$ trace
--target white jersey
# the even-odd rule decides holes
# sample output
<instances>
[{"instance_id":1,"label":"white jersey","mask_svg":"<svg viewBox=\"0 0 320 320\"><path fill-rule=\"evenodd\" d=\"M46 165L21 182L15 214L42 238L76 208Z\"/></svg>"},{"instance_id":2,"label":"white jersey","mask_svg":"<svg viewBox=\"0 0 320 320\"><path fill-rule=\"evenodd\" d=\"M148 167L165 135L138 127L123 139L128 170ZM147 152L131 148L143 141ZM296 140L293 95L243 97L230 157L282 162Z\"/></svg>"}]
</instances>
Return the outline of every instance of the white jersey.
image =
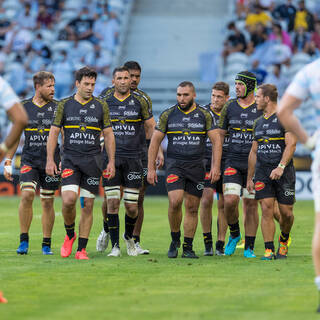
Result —
<instances>
[{"instance_id":1,"label":"white jersey","mask_svg":"<svg viewBox=\"0 0 320 320\"><path fill-rule=\"evenodd\" d=\"M304 100L308 98L312 99L313 103L317 110L317 115L320 116L320 59L318 59L313 62L303 67L295 76L291 83L285 92L301 100ZM319 125L320 127L320 120Z\"/></svg>"},{"instance_id":2,"label":"white jersey","mask_svg":"<svg viewBox=\"0 0 320 320\"><path fill-rule=\"evenodd\" d=\"M6 111L10 109L14 104L20 102L20 101L18 97L13 90L9 84L0 76L0 108L2 108L6 110Z\"/></svg>"}]
</instances>

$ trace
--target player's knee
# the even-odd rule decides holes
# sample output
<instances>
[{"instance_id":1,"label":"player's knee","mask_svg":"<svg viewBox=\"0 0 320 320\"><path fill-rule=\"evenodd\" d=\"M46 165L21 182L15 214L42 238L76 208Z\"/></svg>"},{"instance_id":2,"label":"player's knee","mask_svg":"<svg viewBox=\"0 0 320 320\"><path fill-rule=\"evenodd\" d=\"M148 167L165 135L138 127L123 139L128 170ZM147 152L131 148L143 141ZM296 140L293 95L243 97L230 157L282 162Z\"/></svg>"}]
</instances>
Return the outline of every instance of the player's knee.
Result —
<instances>
[{"instance_id":1,"label":"player's knee","mask_svg":"<svg viewBox=\"0 0 320 320\"><path fill-rule=\"evenodd\" d=\"M71 208L75 206L77 198L77 195L73 195L69 194L69 195L63 197L63 206L70 209Z\"/></svg>"},{"instance_id":2,"label":"player's knee","mask_svg":"<svg viewBox=\"0 0 320 320\"><path fill-rule=\"evenodd\" d=\"M135 218L138 214L138 208L137 204L125 203L126 212L130 217Z\"/></svg>"},{"instance_id":3,"label":"player's knee","mask_svg":"<svg viewBox=\"0 0 320 320\"><path fill-rule=\"evenodd\" d=\"M201 199L201 206L206 209L212 208L211 207L213 203L213 198L214 197L203 194L202 198Z\"/></svg>"},{"instance_id":4,"label":"player's knee","mask_svg":"<svg viewBox=\"0 0 320 320\"><path fill-rule=\"evenodd\" d=\"M294 218L292 209L290 208L282 208L281 212L280 210L282 220L289 221Z\"/></svg>"},{"instance_id":5,"label":"player's knee","mask_svg":"<svg viewBox=\"0 0 320 320\"><path fill-rule=\"evenodd\" d=\"M42 208L46 211L51 210L53 207L53 198L45 199L47 198L41 198L41 202Z\"/></svg>"},{"instance_id":6,"label":"player's knee","mask_svg":"<svg viewBox=\"0 0 320 320\"><path fill-rule=\"evenodd\" d=\"M120 199L115 199L111 198L113 199L108 199L107 202L108 211L111 213L118 212L120 204Z\"/></svg>"},{"instance_id":7,"label":"player's knee","mask_svg":"<svg viewBox=\"0 0 320 320\"><path fill-rule=\"evenodd\" d=\"M22 192L21 196L21 200L23 204L31 204L33 201L35 196L35 192L31 191L33 190L28 191L24 190L26 191Z\"/></svg>"},{"instance_id":8,"label":"player's knee","mask_svg":"<svg viewBox=\"0 0 320 320\"><path fill-rule=\"evenodd\" d=\"M238 202L238 197L235 195L226 195L224 198L224 208L226 208L228 210L237 208Z\"/></svg>"},{"instance_id":9,"label":"player's knee","mask_svg":"<svg viewBox=\"0 0 320 320\"><path fill-rule=\"evenodd\" d=\"M175 199L169 199L169 207L172 209L170 210L177 211L181 209L182 201Z\"/></svg>"}]
</instances>

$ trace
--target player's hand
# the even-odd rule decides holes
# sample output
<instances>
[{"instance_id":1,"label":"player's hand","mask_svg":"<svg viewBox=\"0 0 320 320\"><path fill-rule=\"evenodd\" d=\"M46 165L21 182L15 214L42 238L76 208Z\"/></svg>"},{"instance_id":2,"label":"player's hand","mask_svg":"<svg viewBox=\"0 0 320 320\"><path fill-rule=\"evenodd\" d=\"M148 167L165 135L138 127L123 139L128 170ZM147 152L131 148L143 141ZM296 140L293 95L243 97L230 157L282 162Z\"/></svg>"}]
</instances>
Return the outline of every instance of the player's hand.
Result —
<instances>
[{"instance_id":1,"label":"player's hand","mask_svg":"<svg viewBox=\"0 0 320 320\"><path fill-rule=\"evenodd\" d=\"M0 148L0 162L3 160L6 154L6 152Z\"/></svg>"},{"instance_id":2,"label":"player's hand","mask_svg":"<svg viewBox=\"0 0 320 320\"><path fill-rule=\"evenodd\" d=\"M62 164L60 160L59 165L59 173L61 173L62 168Z\"/></svg>"},{"instance_id":3,"label":"player's hand","mask_svg":"<svg viewBox=\"0 0 320 320\"><path fill-rule=\"evenodd\" d=\"M280 167L278 167L273 170L272 171L270 175L270 179L272 180L276 180L280 179L283 174L284 171L285 170Z\"/></svg>"},{"instance_id":4,"label":"player's hand","mask_svg":"<svg viewBox=\"0 0 320 320\"><path fill-rule=\"evenodd\" d=\"M12 159L6 159L4 165L4 175L5 179L9 181L13 181L12 172Z\"/></svg>"},{"instance_id":5,"label":"player's hand","mask_svg":"<svg viewBox=\"0 0 320 320\"><path fill-rule=\"evenodd\" d=\"M106 168L107 179L109 180L113 178L114 178L115 174L115 166L113 162L108 162L108 164Z\"/></svg>"},{"instance_id":6,"label":"player's hand","mask_svg":"<svg viewBox=\"0 0 320 320\"><path fill-rule=\"evenodd\" d=\"M151 170L148 169L148 173L147 178L148 183L154 186L155 186L157 182L158 184L158 179L157 175L156 170L153 169Z\"/></svg>"},{"instance_id":7,"label":"player's hand","mask_svg":"<svg viewBox=\"0 0 320 320\"><path fill-rule=\"evenodd\" d=\"M56 165L54 161L50 160L47 160L46 167L46 174L50 176L54 176L58 174L59 172Z\"/></svg>"},{"instance_id":8,"label":"player's hand","mask_svg":"<svg viewBox=\"0 0 320 320\"><path fill-rule=\"evenodd\" d=\"M251 194L254 194L255 188L254 183L252 179L248 179L250 180L247 180L247 184L246 187L247 191Z\"/></svg>"},{"instance_id":9,"label":"player's hand","mask_svg":"<svg viewBox=\"0 0 320 320\"><path fill-rule=\"evenodd\" d=\"M164 156L162 150L160 153L159 151L156 159L156 165L157 169L161 169L163 167L164 163Z\"/></svg>"},{"instance_id":10,"label":"player's hand","mask_svg":"<svg viewBox=\"0 0 320 320\"><path fill-rule=\"evenodd\" d=\"M210 170L209 177L210 181L212 184L220 179L221 173L220 168L214 167Z\"/></svg>"}]
</instances>

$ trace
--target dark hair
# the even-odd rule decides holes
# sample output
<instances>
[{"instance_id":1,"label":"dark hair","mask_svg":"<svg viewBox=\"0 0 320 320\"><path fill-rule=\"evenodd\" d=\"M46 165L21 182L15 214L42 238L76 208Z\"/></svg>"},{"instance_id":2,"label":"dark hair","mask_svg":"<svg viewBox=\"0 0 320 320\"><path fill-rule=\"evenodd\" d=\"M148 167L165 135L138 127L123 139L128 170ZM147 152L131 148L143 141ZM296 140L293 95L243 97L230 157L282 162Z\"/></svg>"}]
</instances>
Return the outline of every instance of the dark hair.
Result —
<instances>
[{"instance_id":1,"label":"dark hair","mask_svg":"<svg viewBox=\"0 0 320 320\"><path fill-rule=\"evenodd\" d=\"M257 88L262 90L263 96L268 97L269 97L272 102L277 102L278 94L278 92L276 86L272 84L262 84Z\"/></svg>"},{"instance_id":2,"label":"dark hair","mask_svg":"<svg viewBox=\"0 0 320 320\"><path fill-rule=\"evenodd\" d=\"M128 68L130 70L139 70L141 73L141 67L138 62L134 61L128 61L124 63L124 67Z\"/></svg>"},{"instance_id":3,"label":"dark hair","mask_svg":"<svg viewBox=\"0 0 320 320\"><path fill-rule=\"evenodd\" d=\"M192 82L188 81L184 81L182 82L177 86L180 87L189 87L193 89L194 92L195 90L195 88Z\"/></svg>"},{"instance_id":4,"label":"dark hair","mask_svg":"<svg viewBox=\"0 0 320 320\"><path fill-rule=\"evenodd\" d=\"M229 23L227 27L228 30L232 29L236 27L236 25L234 21L233 21Z\"/></svg>"},{"instance_id":5,"label":"dark hair","mask_svg":"<svg viewBox=\"0 0 320 320\"><path fill-rule=\"evenodd\" d=\"M34 89L38 85L42 86L46 80L50 79L55 80L54 76L51 72L45 71L39 71L33 75L33 79Z\"/></svg>"},{"instance_id":6,"label":"dark hair","mask_svg":"<svg viewBox=\"0 0 320 320\"><path fill-rule=\"evenodd\" d=\"M81 82L82 78L84 77L95 78L96 80L97 76L97 72L92 68L86 66L76 71L76 81Z\"/></svg>"},{"instance_id":7,"label":"dark hair","mask_svg":"<svg viewBox=\"0 0 320 320\"><path fill-rule=\"evenodd\" d=\"M127 71L129 74L129 69L125 66L120 66L122 67L117 67L114 69L112 74L113 76L114 77L117 72L122 72Z\"/></svg>"},{"instance_id":8,"label":"dark hair","mask_svg":"<svg viewBox=\"0 0 320 320\"><path fill-rule=\"evenodd\" d=\"M220 81L222 82L217 82L213 85L212 90L214 89L217 90L223 91L226 96L230 95L229 94L229 85L227 83Z\"/></svg>"}]
</instances>

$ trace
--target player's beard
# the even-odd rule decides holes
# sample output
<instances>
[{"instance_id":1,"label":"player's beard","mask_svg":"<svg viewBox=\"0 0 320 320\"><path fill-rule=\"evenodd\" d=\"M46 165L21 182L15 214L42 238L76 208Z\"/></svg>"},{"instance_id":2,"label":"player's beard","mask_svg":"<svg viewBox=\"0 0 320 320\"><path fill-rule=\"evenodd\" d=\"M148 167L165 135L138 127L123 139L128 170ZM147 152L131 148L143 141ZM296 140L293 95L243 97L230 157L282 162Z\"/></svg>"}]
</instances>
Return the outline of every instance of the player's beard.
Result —
<instances>
[{"instance_id":1,"label":"player's beard","mask_svg":"<svg viewBox=\"0 0 320 320\"><path fill-rule=\"evenodd\" d=\"M189 111L194 103L194 99L193 99L184 107L182 107L179 103L180 108L185 112Z\"/></svg>"}]
</instances>

